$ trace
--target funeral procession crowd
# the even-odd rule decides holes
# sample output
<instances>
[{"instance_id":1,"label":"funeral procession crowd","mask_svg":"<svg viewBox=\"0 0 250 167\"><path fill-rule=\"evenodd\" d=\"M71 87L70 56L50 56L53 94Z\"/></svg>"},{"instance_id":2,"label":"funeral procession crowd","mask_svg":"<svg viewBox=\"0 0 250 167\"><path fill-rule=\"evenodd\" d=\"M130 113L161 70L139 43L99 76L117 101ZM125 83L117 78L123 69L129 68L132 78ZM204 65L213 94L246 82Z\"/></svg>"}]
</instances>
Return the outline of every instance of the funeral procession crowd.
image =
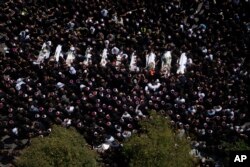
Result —
<instances>
[{"instance_id":1,"label":"funeral procession crowd","mask_svg":"<svg viewBox=\"0 0 250 167\"><path fill-rule=\"evenodd\" d=\"M138 121L149 118L149 113L152 109L167 117L180 136L185 137L192 140L193 156L204 158L203 149L221 150L221 141L233 142L239 139L249 140L250 130L250 118L248 109L249 75L249 64L247 56L249 56L250 12L250 2L246 0L180 0L164 1L152 0L148 1L142 0L129 1L125 0L52 0L48 1L36 0L0 0L0 44L2 48L0 58L0 139L8 135L20 147L24 147L20 140L40 136L46 136L50 134L52 124L58 124L67 127L73 126L86 136L87 141L100 152L120 147L125 140L139 131ZM0 150L4 150L6 146L5 140L0 140ZM0 155L9 157L9 153L2 151ZM191 134L196 136L195 140L191 139Z\"/></svg>"}]
</instances>

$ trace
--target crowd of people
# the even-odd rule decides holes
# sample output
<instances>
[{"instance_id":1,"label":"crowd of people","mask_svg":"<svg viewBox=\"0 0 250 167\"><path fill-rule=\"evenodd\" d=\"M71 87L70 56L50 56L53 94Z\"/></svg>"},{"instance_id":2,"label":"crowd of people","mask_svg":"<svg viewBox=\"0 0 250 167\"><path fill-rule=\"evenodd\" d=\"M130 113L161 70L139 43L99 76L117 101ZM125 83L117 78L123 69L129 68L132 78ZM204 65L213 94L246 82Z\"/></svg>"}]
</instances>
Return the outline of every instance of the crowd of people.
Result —
<instances>
[{"instance_id":1,"label":"crowd of people","mask_svg":"<svg viewBox=\"0 0 250 167\"><path fill-rule=\"evenodd\" d=\"M249 11L250 3L246 0L229 0L225 1L209 0L195 0L152 1L136 0L132 1L120 0L115 1L105 0L88 1L74 0L49 1L29 0L10 0L0 4L0 28L2 35L1 42L5 44L4 52L0 57L0 99L0 136L8 135L16 139L29 138L37 136L45 136L49 134L53 123L60 124L67 127L74 126L86 136L88 142L95 146L102 145L104 149L117 146L139 130L138 123L141 119L147 119L149 110L155 110L170 118L172 124L178 131L183 132L189 137L191 133L197 135L192 148L200 150L207 148L220 149L221 140L233 142L238 139L249 139L249 127L243 124L249 121L247 83L249 79L248 48L250 28Z\"/></svg>"}]
</instances>

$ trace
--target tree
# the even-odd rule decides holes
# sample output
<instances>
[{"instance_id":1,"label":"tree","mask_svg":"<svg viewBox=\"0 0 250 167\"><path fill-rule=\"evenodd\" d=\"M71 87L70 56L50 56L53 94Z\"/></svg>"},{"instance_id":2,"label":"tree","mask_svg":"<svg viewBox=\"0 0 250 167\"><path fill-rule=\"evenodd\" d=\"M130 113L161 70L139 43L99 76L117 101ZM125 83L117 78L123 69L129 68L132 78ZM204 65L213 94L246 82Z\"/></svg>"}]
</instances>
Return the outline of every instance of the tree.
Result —
<instances>
[{"instance_id":1,"label":"tree","mask_svg":"<svg viewBox=\"0 0 250 167\"><path fill-rule=\"evenodd\" d=\"M167 119L162 116L152 112L149 120L145 120L140 123L143 133L136 135L132 136L128 141L124 143L124 148L123 153L125 156L129 166L133 167L142 166L146 167L153 166L158 167L166 166L170 166L187 167L194 166L194 160L189 154L191 149L189 144L187 140L183 138L179 138L172 130Z\"/></svg>"},{"instance_id":2,"label":"tree","mask_svg":"<svg viewBox=\"0 0 250 167\"><path fill-rule=\"evenodd\" d=\"M97 167L97 155L94 151L90 149L85 140L74 128L67 129L60 126L52 126L52 133L48 137L40 138L36 138L32 139L31 146L24 149L20 157L16 161L17 167L53 167L57 166L64 167Z\"/></svg>"}]
</instances>

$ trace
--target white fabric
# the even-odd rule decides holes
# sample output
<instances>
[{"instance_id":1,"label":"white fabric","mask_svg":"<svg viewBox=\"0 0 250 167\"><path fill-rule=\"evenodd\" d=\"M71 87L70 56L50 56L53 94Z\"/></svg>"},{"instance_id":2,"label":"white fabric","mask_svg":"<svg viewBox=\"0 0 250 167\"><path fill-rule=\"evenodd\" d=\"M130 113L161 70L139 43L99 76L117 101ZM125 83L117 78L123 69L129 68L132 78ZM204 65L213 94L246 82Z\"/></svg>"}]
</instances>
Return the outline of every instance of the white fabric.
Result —
<instances>
[{"instance_id":1,"label":"white fabric","mask_svg":"<svg viewBox=\"0 0 250 167\"><path fill-rule=\"evenodd\" d=\"M103 10L102 8L101 13L103 17L107 17L108 15L108 10L104 9Z\"/></svg>"},{"instance_id":2,"label":"white fabric","mask_svg":"<svg viewBox=\"0 0 250 167\"><path fill-rule=\"evenodd\" d=\"M75 48L72 46L68 52L67 51L67 56L66 63L68 66L72 66L71 65L75 59L75 52L74 54Z\"/></svg>"},{"instance_id":3,"label":"white fabric","mask_svg":"<svg viewBox=\"0 0 250 167\"><path fill-rule=\"evenodd\" d=\"M207 114L210 116L216 115L215 114L215 110L213 109L209 110L207 110Z\"/></svg>"},{"instance_id":4,"label":"white fabric","mask_svg":"<svg viewBox=\"0 0 250 167\"><path fill-rule=\"evenodd\" d=\"M163 75L169 76L170 74L171 66L172 58L171 51L166 51L168 52L165 52L162 58L161 71L165 74Z\"/></svg>"},{"instance_id":5,"label":"white fabric","mask_svg":"<svg viewBox=\"0 0 250 167\"><path fill-rule=\"evenodd\" d=\"M72 113L74 110L74 106L70 106L68 110L67 108L67 112L69 113Z\"/></svg>"},{"instance_id":6,"label":"white fabric","mask_svg":"<svg viewBox=\"0 0 250 167\"><path fill-rule=\"evenodd\" d=\"M128 138L131 137L132 133L129 131L124 131L122 134L122 135L124 138Z\"/></svg>"},{"instance_id":7,"label":"white fabric","mask_svg":"<svg viewBox=\"0 0 250 167\"><path fill-rule=\"evenodd\" d=\"M56 49L55 54L54 56L56 61L58 62L60 57L63 57L62 52L61 54L62 49L62 45L58 45Z\"/></svg>"},{"instance_id":8,"label":"white fabric","mask_svg":"<svg viewBox=\"0 0 250 167\"><path fill-rule=\"evenodd\" d=\"M48 59L50 55L50 50L49 45L51 45L51 42L49 41L46 43L47 42L43 43L41 51L40 50L38 58L36 62L38 64L39 64L43 62L45 60L43 59Z\"/></svg>"},{"instance_id":9,"label":"white fabric","mask_svg":"<svg viewBox=\"0 0 250 167\"><path fill-rule=\"evenodd\" d=\"M25 84L25 83L22 78L18 78L20 79L17 79L15 88L18 90L22 89L21 88L21 85Z\"/></svg>"},{"instance_id":10,"label":"white fabric","mask_svg":"<svg viewBox=\"0 0 250 167\"><path fill-rule=\"evenodd\" d=\"M111 53L117 55L120 51L117 47L113 47L111 51Z\"/></svg>"},{"instance_id":11,"label":"white fabric","mask_svg":"<svg viewBox=\"0 0 250 167\"><path fill-rule=\"evenodd\" d=\"M156 55L152 52L146 55L146 66L147 68L150 67L154 69L155 69L155 65L156 65L155 61Z\"/></svg>"},{"instance_id":12,"label":"white fabric","mask_svg":"<svg viewBox=\"0 0 250 167\"><path fill-rule=\"evenodd\" d=\"M98 151L96 152L103 153L110 148L110 144L106 143L104 143L96 147L92 147L96 150Z\"/></svg>"},{"instance_id":13,"label":"white fabric","mask_svg":"<svg viewBox=\"0 0 250 167\"><path fill-rule=\"evenodd\" d=\"M105 142L110 144L115 141L115 138L113 136L109 136L111 137L105 139Z\"/></svg>"},{"instance_id":14,"label":"white fabric","mask_svg":"<svg viewBox=\"0 0 250 167\"><path fill-rule=\"evenodd\" d=\"M148 83L148 89L150 89L154 91L156 91L158 89L160 89L158 88L162 85L159 83L158 83L154 85L152 83Z\"/></svg>"},{"instance_id":15,"label":"white fabric","mask_svg":"<svg viewBox=\"0 0 250 167\"><path fill-rule=\"evenodd\" d=\"M205 93L201 92L199 92L198 95L200 98L204 98L205 97Z\"/></svg>"},{"instance_id":16,"label":"white fabric","mask_svg":"<svg viewBox=\"0 0 250 167\"><path fill-rule=\"evenodd\" d=\"M96 33L95 32L95 29L92 25L90 28L91 35L92 34Z\"/></svg>"},{"instance_id":17,"label":"white fabric","mask_svg":"<svg viewBox=\"0 0 250 167\"><path fill-rule=\"evenodd\" d=\"M81 84L80 87L80 89L82 89L86 87L84 84Z\"/></svg>"},{"instance_id":18,"label":"white fabric","mask_svg":"<svg viewBox=\"0 0 250 167\"><path fill-rule=\"evenodd\" d=\"M105 48L102 53L101 56L101 60L100 64L102 67L106 67L107 61L107 49Z\"/></svg>"},{"instance_id":19,"label":"white fabric","mask_svg":"<svg viewBox=\"0 0 250 167\"><path fill-rule=\"evenodd\" d=\"M108 48L110 42L108 41L110 40L106 40L104 41L105 47L106 48Z\"/></svg>"},{"instance_id":20,"label":"white fabric","mask_svg":"<svg viewBox=\"0 0 250 167\"><path fill-rule=\"evenodd\" d=\"M185 103L185 99L183 98L177 97L175 101L178 103Z\"/></svg>"},{"instance_id":21,"label":"white fabric","mask_svg":"<svg viewBox=\"0 0 250 167\"><path fill-rule=\"evenodd\" d=\"M141 110L139 110L140 105L137 105L136 108L135 113L139 116L144 116L144 115Z\"/></svg>"},{"instance_id":22,"label":"white fabric","mask_svg":"<svg viewBox=\"0 0 250 167\"><path fill-rule=\"evenodd\" d=\"M196 106L192 106L188 108L188 111L192 114L196 113L197 109L196 111Z\"/></svg>"},{"instance_id":23,"label":"white fabric","mask_svg":"<svg viewBox=\"0 0 250 167\"><path fill-rule=\"evenodd\" d=\"M214 110L217 112L219 112L223 109L222 108L219 104L218 106L214 106Z\"/></svg>"},{"instance_id":24,"label":"white fabric","mask_svg":"<svg viewBox=\"0 0 250 167\"><path fill-rule=\"evenodd\" d=\"M118 68L121 64L122 59L125 57L125 53L124 55L121 51L116 57L116 65Z\"/></svg>"},{"instance_id":25,"label":"white fabric","mask_svg":"<svg viewBox=\"0 0 250 167\"><path fill-rule=\"evenodd\" d=\"M18 127L17 129L16 127L12 129L12 132L16 135L18 135Z\"/></svg>"},{"instance_id":26,"label":"white fabric","mask_svg":"<svg viewBox=\"0 0 250 167\"><path fill-rule=\"evenodd\" d=\"M29 30L27 29L25 30L20 32L19 35L22 37L20 38L27 39L29 38L28 32L29 34Z\"/></svg>"},{"instance_id":27,"label":"white fabric","mask_svg":"<svg viewBox=\"0 0 250 167\"><path fill-rule=\"evenodd\" d=\"M72 120L67 118L65 120L64 118L64 123L66 126L70 126L72 124Z\"/></svg>"},{"instance_id":28,"label":"white fabric","mask_svg":"<svg viewBox=\"0 0 250 167\"><path fill-rule=\"evenodd\" d=\"M56 85L57 88L61 88L64 87L65 84L64 84L60 82L59 81Z\"/></svg>"},{"instance_id":29,"label":"white fabric","mask_svg":"<svg viewBox=\"0 0 250 167\"><path fill-rule=\"evenodd\" d=\"M187 65L192 65L193 64L193 60L190 58L188 58L187 63Z\"/></svg>"},{"instance_id":30,"label":"white fabric","mask_svg":"<svg viewBox=\"0 0 250 167\"><path fill-rule=\"evenodd\" d=\"M197 157L201 157L201 156L200 152L196 149L193 149L188 153L192 156Z\"/></svg>"},{"instance_id":31,"label":"white fabric","mask_svg":"<svg viewBox=\"0 0 250 167\"><path fill-rule=\"evenodd\" d=\"M92 48L90 47L88 47L85 52L85 59L83 63L85 64L83 65L89 65L91 61L92 56L91 52Z\"/></svg>"},{"instance_id":32,"label":"white fabric","mask_svg":"<svg viewBox=\"0 0 250 167\"><path fill-rule=\"evenodd\" d=\"M134 51L131 56L131 59L129 67L130 71L139 71L139 67L138 69L136 62L137 57Z\"/></svg>"},{"instance_id":33,"label":"white fabric","mask_svg":"<svg viewBox=\"0 0 250 167\"><path fill-rule=\"evenodd\" d=\"M76 71L74 67L70 67L69 73L73 75L76 74Z\"/></svg>"},{"instance_id":34,"label":"white fabric","mask_svg":"<svg viewBox=\"0 0 250 167\"><path fill-rule=\"evenodd\" d=\"M178 66L177 74L184 74L186 69L187 59L186 53L182 53L180 58L178 62L179 68Z\"/></svg>"},{"instance_id":35,"label":"white fabric","mask_svg":"<svg viewBox=\"0 0 250 167\"><path fill-rule=\"evenodd\" d=\"M130 114L126 112L122 115L121 119L122 117L122 119L125 118L132 118Z\"/></svg>"}]
</instances>

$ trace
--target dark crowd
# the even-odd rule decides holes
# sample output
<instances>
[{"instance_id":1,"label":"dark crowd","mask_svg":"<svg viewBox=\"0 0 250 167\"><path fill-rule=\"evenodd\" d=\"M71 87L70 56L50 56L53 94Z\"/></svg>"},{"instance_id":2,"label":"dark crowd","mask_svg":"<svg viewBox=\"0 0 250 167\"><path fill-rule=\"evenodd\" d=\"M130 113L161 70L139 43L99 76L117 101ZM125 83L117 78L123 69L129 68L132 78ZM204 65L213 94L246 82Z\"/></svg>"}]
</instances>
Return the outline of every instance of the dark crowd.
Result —
<instances>
[{"instance_id":1,"label":"dark crowd","mask_svg":"<svg viewBox=\"0 0 250 167\"><path fill-rule=\"evenodd\" d=\"M138 123L141 119L147 119L149 110L156 110L170 119L172 124L180 134L192 139L194 149L193 154L203 160L202 150L211 150L215 152L221 149L221 141L233 142L239 139L249 140L250 131L249 126L250 119L248 108L249 76L249 64L247 56L249 56L250 10L250 2L246 0L174 0L170 1L122 0L113 1L109 0L52 0L48 1L34 0L11 0L0 2L0 25L1 43L5 44L0 59L0 137L8 135L17 143L22 139L29 139L36 136L47 136L51 131L51 125L55 123L66 127L73 126L85 135L88 142L96 148L104 149L119 147L121 143L139 130ZM163 56L168 50L172 57L168 75L164 75L162 68ZM188 60L183 66L185 70L180 73L176 72L180 66L180 57L184 52ZM54 56L58 45L62 45L58 60ZM1 140L0 149L4 148L5 143ZM153 64L147 64L150 58ZM190 138L193 133L196 137ZM46 52L49 56L44 58ZM39 55L43 58L38 60Z\"/></svg>"}]
</instances>

